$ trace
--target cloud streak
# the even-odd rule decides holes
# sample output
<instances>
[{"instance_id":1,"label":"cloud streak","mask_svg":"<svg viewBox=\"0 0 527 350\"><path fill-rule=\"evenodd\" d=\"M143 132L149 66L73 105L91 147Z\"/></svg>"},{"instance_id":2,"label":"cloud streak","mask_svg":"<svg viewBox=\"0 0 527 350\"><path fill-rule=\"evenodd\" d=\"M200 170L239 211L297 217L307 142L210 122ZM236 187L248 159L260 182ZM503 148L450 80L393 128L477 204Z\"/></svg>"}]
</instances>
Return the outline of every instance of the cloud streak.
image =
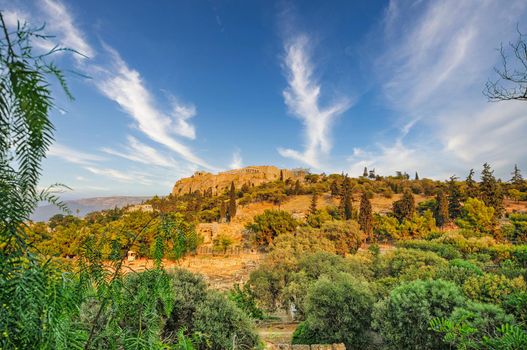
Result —
<instances>
[{"instance_id":1,"label":"cloud streak","mask_svg":"<svg viewBox=\"0 0 527 350\"><path fill-rule=\"evenodd\" d=\"M99 78L95 80L96 86L105 96L114 101L135 121L137 129L154 141L177 153L186 160L199 166L211 169L216 169L199 157L188 147L175 138L173 134L183 135L190 138L195 138L194 128L186 121L195 115L195 107L178 104L173 106L172 116L157 107L150 91L146 88L139 72L130 68L115 50L106 45L106 49L112 60L111 68L98 70Z\"/></svg>"},{"instance_id":2,"label":"cloud streak","mask_svg":"<svg viewBox=\"0 0 527 350\"><path fill-rule=\"evenodd\" d=\"M516 23L525 24L526 2L510 0L506 5L499 1L476 2L447 0L439 2L391 2L382 23L384 39L380 44L383 49L374 67L385 100L396 116L395 124L401 125L400 132L391 143L387 140L380 144L362 150L360 158L356 154L349 159L360 164L370 164L392 171L399 170L406 171L423 170L427 176L441 177L449 173L463 174L470 168L478 168L485 162L490 162L501 176L507 176L514 163L527 162L524 137L527 130L527 113L524 106L513 102L489 104L481 92L499 58L495 49L499 44L515 37ZM351 169L360 169L360 165L353 163Z\"/></svg>"},{"instance_id":3,"label":"cloud streak","mask_svg":"<svg viewBox=\"0 0 527 350\"><path fill-rule=\"evenodd\" d=\"M348 99L338 100L325 107L320 107L320 96L321 86L313 76L313 66L309 57L308 36L300 35L289 41L285 46L285 56L284 63L288 86L282 93L289 112L301 120L304 127L305 146L302 152L291 149L279 148L279 152L282 156L294 159L315 168L321 168L321 156L328 154L331 148L331 140L330 133L332 123L336 117L350 108L351 104Z\"/></svg>"}]
</instances>

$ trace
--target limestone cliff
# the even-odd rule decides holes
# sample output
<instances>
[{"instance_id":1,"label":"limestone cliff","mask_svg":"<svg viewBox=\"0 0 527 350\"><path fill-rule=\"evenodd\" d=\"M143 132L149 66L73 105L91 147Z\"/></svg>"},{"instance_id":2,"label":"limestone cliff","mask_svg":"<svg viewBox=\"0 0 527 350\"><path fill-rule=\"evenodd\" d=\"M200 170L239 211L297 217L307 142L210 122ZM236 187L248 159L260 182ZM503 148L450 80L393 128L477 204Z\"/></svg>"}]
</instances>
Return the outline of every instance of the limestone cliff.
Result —
<instances>
[{"instance_id":1,"label":"limestone cliff","mask_svg":"<svg viewBox=\"0 0 527 350\"><path fill-rule=\"evenodd\" d=\"M190 177L181 179L173 186L172 194L177 195L197 191L207 191L210 187L214 194L220 193L230 186L233 181L237 189L245 184L257 186L261 184L279 179L282 171L284 181L290 179L294 181L298 180L303 181L304 177L307 172L305 169L296 169L292 170L286 169L280 169L274 166L249 166L244 168L227 171L216 174L200 171L195 173Z\"/></svg>"}]
</instances>

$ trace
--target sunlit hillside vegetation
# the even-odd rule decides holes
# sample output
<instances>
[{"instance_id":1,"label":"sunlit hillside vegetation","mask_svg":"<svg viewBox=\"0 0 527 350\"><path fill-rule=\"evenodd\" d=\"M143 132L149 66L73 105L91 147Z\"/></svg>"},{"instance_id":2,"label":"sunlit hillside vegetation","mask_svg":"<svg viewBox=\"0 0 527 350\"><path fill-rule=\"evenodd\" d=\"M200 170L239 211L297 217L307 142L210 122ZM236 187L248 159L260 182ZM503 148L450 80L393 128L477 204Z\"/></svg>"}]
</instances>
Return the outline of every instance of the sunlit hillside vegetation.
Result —
<instances>
[{"instance_id":1,"label":"sunlit hillside vegetation","mask_svg":"<svg viewBox=\"0 0 527 350\"><path fill-rule=\"evenodd\" d=\"M69 214L52 189L37 191L41 162L53 140L53 127L48 116L53 104L49 78L56 77L69 95L62 72L49 61L56 49L44 57L33 54L30 44L38 33L23 26L9 34L0 13L3 34L0 49L0 349L247 349L272 348L274 341L260 336L257 327L285 316L296 328L289 341L295 344L345 344L346 349L527 349L527 183L516 166L509 179L496 179L489 163L461 178L453 176L446 182L422 178L401 172L390 176L366 169L361 176L306 173L302 181L283 177L258 185L231 186L217 194L210 189L151 199L139 206L90 213L81 219ZM217 255L225 255L234 246L262 257L245 282L223 292L212 289L203 277L180 268L166 268L178 264L187 256L196 255L205 244ZM30 216L38 202L47 200L65 209L47 222L30 222ZM237 236L215 233L208 242L198 227L205 222L240 228ZM145 272L126 268L130 251L153 264ZM288 203L304 198L302 210L287 210ZM268 207L249 217L247 208L263 203Z\"/></svg>"}]
</instances>

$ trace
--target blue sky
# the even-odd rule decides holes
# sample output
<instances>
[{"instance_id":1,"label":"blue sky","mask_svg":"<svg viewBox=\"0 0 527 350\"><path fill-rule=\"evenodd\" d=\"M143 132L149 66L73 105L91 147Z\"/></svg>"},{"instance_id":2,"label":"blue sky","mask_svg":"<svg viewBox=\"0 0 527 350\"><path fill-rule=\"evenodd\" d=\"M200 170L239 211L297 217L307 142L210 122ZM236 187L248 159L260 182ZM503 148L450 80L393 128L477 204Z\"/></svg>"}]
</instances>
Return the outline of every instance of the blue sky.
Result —
<instances>
[{"instance_id":1,"label":"blue sky","mask_svg":"<svg viewBox=\"0 0 527 350\"><path fill-rule=\"evenodd\" d=\"M65 197L168 194L175 180L201 169L214 172L240 166L268 164L291 168L306 167L315 172L346 172L354 176L361 174L364 165L386 176L396 171L419 172L420 176L442 179L454 174L464 177L469 169L490 161L498 175L507 180L514 164L527 171L527 104L515 102L489 103L481 93L500 58L495 48L516 38L516 26L527 32L527 2L519 0L501 1L275 1L68 1L64 0L18 1L0 1L7 24L13 27L18 19L36 26L47 22L46 32L55 36L50 41L80 51L87 57L62 54L55 59L60 66L87 75L89 79L69 74L69 83L76 100L71 102L58 92L52 117L56 127L56 141L45 161L41 186L61 182L75 189ZM37 50L45 50L52 43L36 42Z\"/></svg>"}]
</instances>

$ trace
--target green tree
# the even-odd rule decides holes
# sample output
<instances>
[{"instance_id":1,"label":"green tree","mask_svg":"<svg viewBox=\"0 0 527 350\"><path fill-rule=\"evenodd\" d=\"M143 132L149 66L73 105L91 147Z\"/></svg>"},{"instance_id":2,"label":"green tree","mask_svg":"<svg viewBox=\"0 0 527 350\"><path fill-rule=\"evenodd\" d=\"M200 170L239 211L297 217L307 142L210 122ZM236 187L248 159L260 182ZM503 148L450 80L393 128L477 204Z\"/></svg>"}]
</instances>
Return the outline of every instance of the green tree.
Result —
<instances>
[{"instance_id":1,"label":"green tree","mask_svg":"<svg viewBox=\"0 0 527 350\"><path fill-rule=\"evenodd\" d=\"M413 195L410 190L406 189L403 194L403 198L393 203L393 212L395 217L401 222L405 219L411 220L415 211L415 200Z\"/></svg>"},{"instance_id":2,"label":"green tree","mask_svg":"<svg viewBox=\"0 0 527 350\"><path fill-rule=\"evenodd\" d=\"M410 350L431 349L444 349L444 344L440 336L430 329L429 323L433 319L439 317L448 317L455 308L465 305L465 299L461 290L452 283L439 280L421 281L420 280L401 285L392 290L389 296L375 305L373 313L373 326L381 335L387 346L391 349L406 349Z\"/></svg>"},{"instance_id":3,"label":"green tree","mask_svg":"<svg viewBox=\"0 0 527 350\"><path fill-rule=\"evenodd\" d=\"M350 220L353 214L352 203L352 194L351 181L349 177L345 176L342 186L341 195L340 209L342 214L342 218L346 220Z\"/></svg>"},{"instance_id":4,"label":"green tree","mask_svg":"<svg viewBox=\"0 0 527 350\"><path fill-rule=\"evenodd\" d=\"M363 174L362 176L364 177L368 177L368 172L367 167L364 167Z\"/></svg>"},{"instance_id":5,"label":"green tree","mask_svg":"<svg viewBox=\"0 0 527 350\"><path fill-rule=\"evenodd\" d=\"M348 349L360 349L368 344L372 305L374 300L367 284L356 279L348 274L342 273L331 279L322 277L309 289L305 303L306 315L306 320L299 325L293 336L293 343L300 344L319 344L344 343Z\"/></svg>"},{"instance_id":6,"label":"green tree","mask_svg":"<svg viewBox=\"0 0 527 350\"><path fill-rule=\"evenodd\" d=\"M343 255L343 256L350 253L356 253L362 242L362 233L360 230L359 224L354 220L338 221L328 221L322 224L321 229L324 236L325 237L334 243L337 253Z\"/></svg>"},{"instance_id":7,"label":"green tree","mask_svg":"<svg viewBox=\"0 0 527 350\"><path fill-rule=\"evenodd\" d=\"M416 171L414 180L417 180L415 181L419 180L419 176L417 172Z\"/></svg>"},{"instance_id":8,"label":"green tree","mask_svg":"<svg viewBox=\"0 0 527 350\"><path fill-rule=\"evenodd\" d=\"M265 210L263 214L257 215L253 218L253 223L248 224L246 228L252 231L256 234L256 240L258 244L266 246L272 243L275 237L281 234L294 231L298 224L298 222L294 219L290 213L278 210Z\"/></svg>"},{"instance_id":9,"label":"green tree","mask_svg":"<svg viewBox=\"0 0 527 350\"><path fill-rule=\"evenodd\" d=\"M479 196L479 191L477 182L473 179L474 175L475 174L474 169L471 169L465 181L465 186L466 184L464 196L465 194L465 199L468 198L478 198Z\"/></svg>"},{"instance_id":10,"label":"green tree","mask_svg":"<svg viewBox=\"0 0 527 350\"><path fill-rule=\"evenodd\" d=\"M494 208L494 218L500 218L503 214L504 210L503 203L503 193L500 184L494 176L493 171L488 163L483 164L483 170L481 174L480 195L480 199L488 206Z\"/></svg>"},{"instance_id":11,"label":"green tree","mask_svg":"<svg viewBox=\"0 0 527 350\"><path fill-rule=\"evenodd\" d=\"M515 188L519 190L522 190L524 186L525 183L520 170L519 169L515 163L514 168L514 169L511 175L512 175L512 177L510 181Z\"/></svg>"},{"instance_id":12,"label":"green tree","mask_svg":"<svg viewBox=\"0 0 527 350\"><path fill-rule=\"evenodd\" d=\"M317 213L317 209L318 193L315 191L312 196L309 211L309 215L316 215Z\"/></svg>"},{"instance_id":13,"label":"green tree","mask_svg":"<svg viewBox=\"0 0 527 350\"><path fill-rule=\"evenodd\" d=\"M330 187L331 195L334 196L338 196L339 194L339 188L337 179L335 179L331 182Z\"/></svg>"},{"instance_id":14,"label":"green tree","mask_svg":"<svg viewBox=\"0 0 527 350\"><path fill-rule=\"evenodd\" d=\"M224 200L221 200L220 204L219 215L219 221L222 222L226 219L227 212L227 208L226 204Z\"/></svg>"},{"instance_id":15,"label":"green tree","mask_svg":"<svg viewBox=\"0 0 527 350\"><path fill-rule=\"evenodd\" d=\"M231 184L229 194L229 200L227 212L227 219L229 222L233 220L236 215L237 208L236 199L236 193L235 189L234 182L231 182Z\"/></svg>"},{"instance_id":16,"label":"green tree","mask_svg":"<svg viewBox=\"0 0 527 350\"><path fill-rule=\"evenodd\" d=\"M468 198L463 207L461 216L456 220L456 224L461 227L477 231L478 232L488 234L493 231L495 224L493 219L494 215L494 208L485 205L483 201L473 198Z\"/></svg>"},{"instance_id":17,"label":"green tree","mask_svg":"<svg viewBox=\"0 0 527 350\"><path fill-rule=\"evenodd\" d=\"M366 235L370 240L370 242L373 242L373 216L371 203L366 192L363 192L361 198L359 216L359 224L361 229Z\"/></svg>"},{"instance_id":18,"label":"green tree","mask_svg":"<svg viewBox=\"0 0 527 350\"><path fill-rule=\"evenodd\" d=\"M435 210L435 216L436 222L439 227L443 227L444 226L448 223L450 218L449 213L449 203L443 191L439 190L436 197L436 202L437 202Z\"/></svg>"},{"instance_id":19,"label":"green tree","mask_svg":"<svg viewBox=\"0 0 527 350\"><path fill-rule=\"evenodd\" d=\"M455 175L451 176L448 182L448 210L450 219L454 220L461 215L461 204L462 196L457 183L457 178Z\"/></svg>"}]
</instances>

